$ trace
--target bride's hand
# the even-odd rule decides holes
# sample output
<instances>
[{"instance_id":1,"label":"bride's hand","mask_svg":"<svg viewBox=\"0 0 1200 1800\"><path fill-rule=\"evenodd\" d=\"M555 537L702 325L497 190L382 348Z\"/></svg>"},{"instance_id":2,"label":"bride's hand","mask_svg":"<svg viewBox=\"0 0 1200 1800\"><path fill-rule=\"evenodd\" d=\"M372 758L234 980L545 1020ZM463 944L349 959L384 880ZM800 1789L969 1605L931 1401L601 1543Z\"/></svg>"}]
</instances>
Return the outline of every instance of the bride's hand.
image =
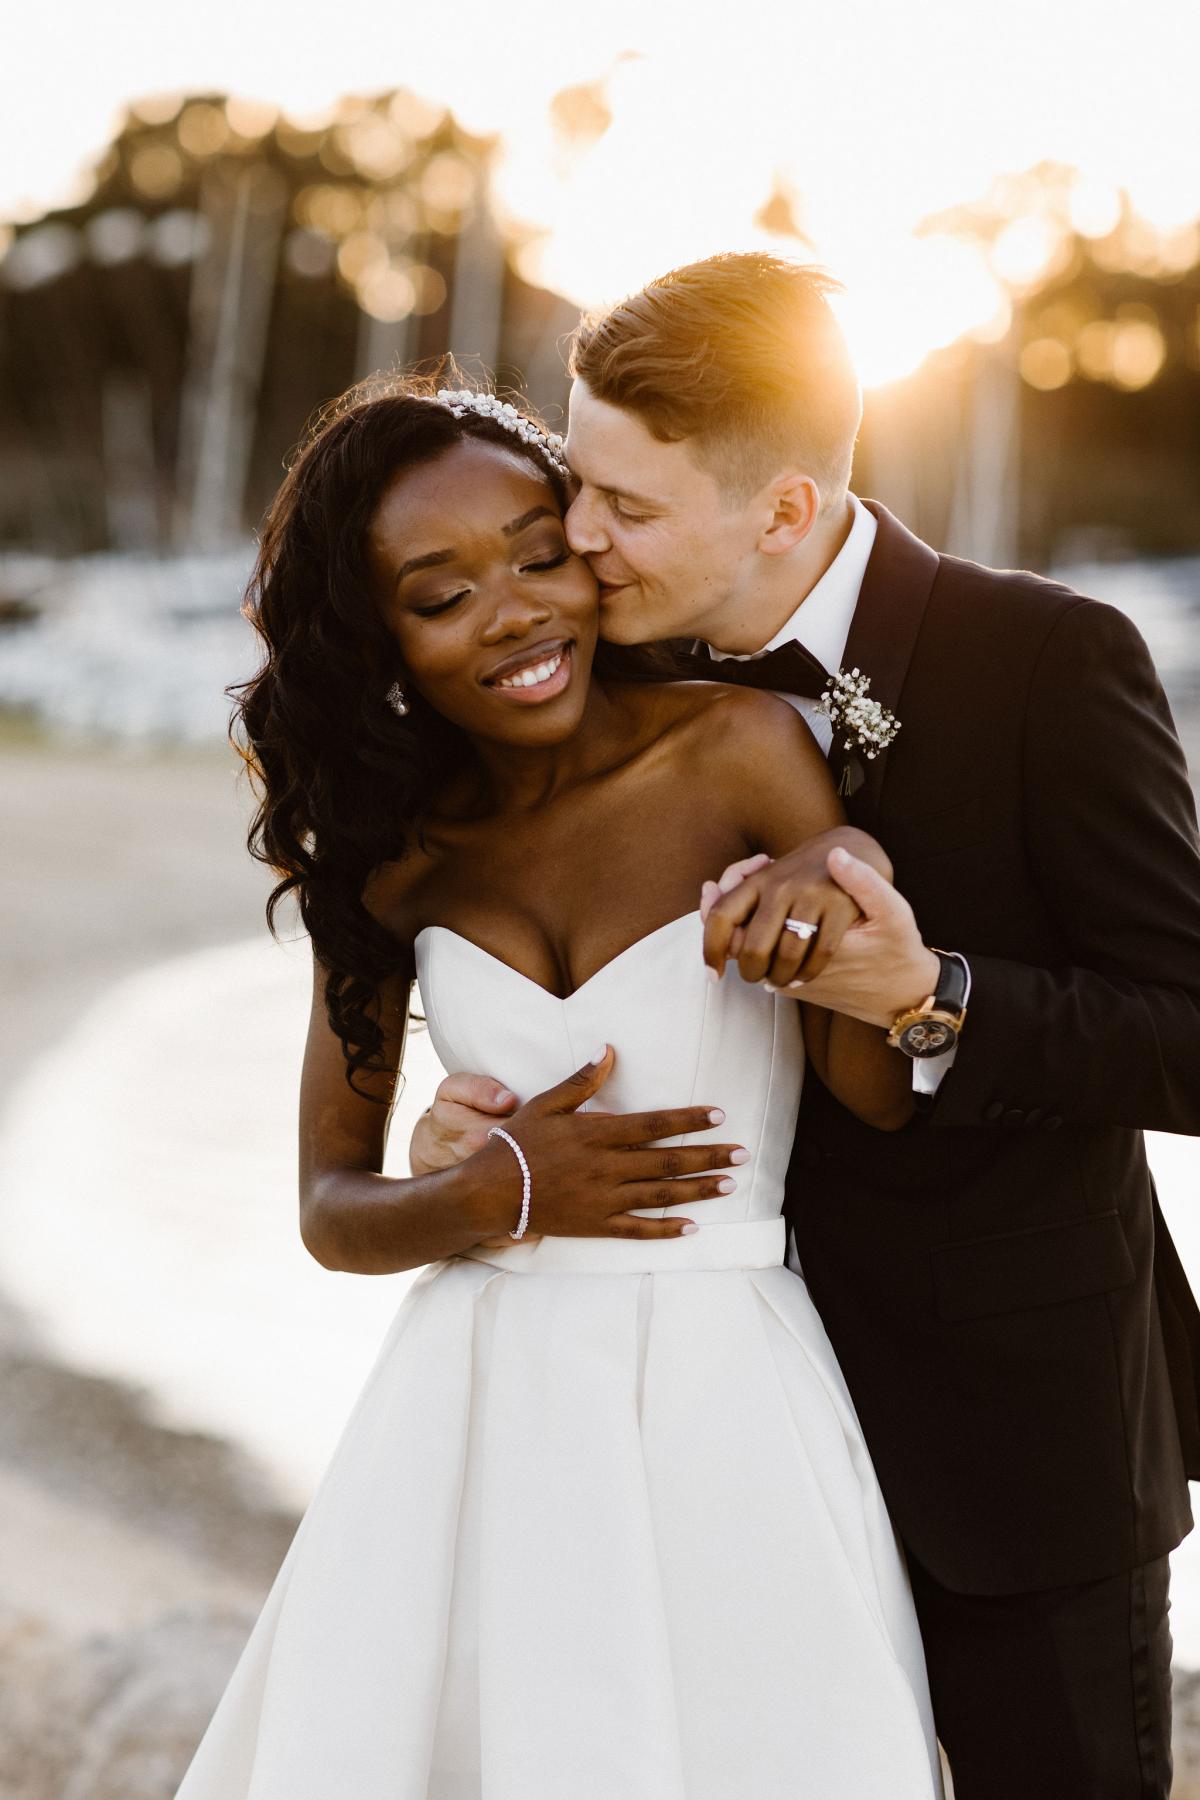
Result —
<instances>
[{"instance_id":1,"label":"bride's hand","mask_svg":"<svg viewBox=\"0 0 1200 1800\"><path fill-rule=\"evenodd\" d=\"M532 1175L530 1223L540 1235L574 1237L671 1238L699 1228L688 1216L644 1217L640 1209L686 1207L729 1191L737 1181L725 1171L749 1160L748 1152L737 1144L681 1144L677 1139L710 1130L725 1119L720 1109L697 1106L623 1115L580 1110L601 1088L613 1069L614 1051L606 1045L601 1054L556 1086L534 1097L503 1122L520 1148ZM510 1145L496 1137L469 1160L480 1181L481 1243L510 1247L516 1241L496 1228L501 1223L514 1227L521 1211L522 1172Z\"/></svg>"},{"instance_id":2,"label":"bride's hand","mask_svg":"<svg viewBox=\"0 0 1200 1800\"><path fill-rule=\"evenodd\" d=\"M704 883L700 911L705 925L703 957L716 979L722 976L728 960L735 960L743 979L783 990L798 982L797 995L832 961L846 931L862 917L859 907L831 877L827 867L830 849L846 847L891 880L891 863L875 840L853 827L838 826L774 860L763 854L729 866L717 882ZM815 932L804 936L787 927L792 920L816 927Z\"/></svg>"}]
</instances>

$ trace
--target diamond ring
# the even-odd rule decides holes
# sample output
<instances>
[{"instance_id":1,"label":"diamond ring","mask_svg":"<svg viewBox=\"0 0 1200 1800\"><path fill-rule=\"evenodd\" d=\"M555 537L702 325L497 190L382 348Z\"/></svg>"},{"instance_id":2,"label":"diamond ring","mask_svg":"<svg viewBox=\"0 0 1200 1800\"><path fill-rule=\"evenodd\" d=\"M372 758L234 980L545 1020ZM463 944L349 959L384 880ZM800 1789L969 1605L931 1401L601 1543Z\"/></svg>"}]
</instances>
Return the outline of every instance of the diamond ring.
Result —
<instances>
[{"instance_id":1,"label":"diamond ring","mask_svg":"<svg viewBox=\"0 0 1200 1800\"><path fill-rule=\"evenodd\" d=\"M797 919L787 918L784 922L784 929L792 933L802 940L808 940L816 936L819 929L817 925Z\"/></svg>"}]
</instances>

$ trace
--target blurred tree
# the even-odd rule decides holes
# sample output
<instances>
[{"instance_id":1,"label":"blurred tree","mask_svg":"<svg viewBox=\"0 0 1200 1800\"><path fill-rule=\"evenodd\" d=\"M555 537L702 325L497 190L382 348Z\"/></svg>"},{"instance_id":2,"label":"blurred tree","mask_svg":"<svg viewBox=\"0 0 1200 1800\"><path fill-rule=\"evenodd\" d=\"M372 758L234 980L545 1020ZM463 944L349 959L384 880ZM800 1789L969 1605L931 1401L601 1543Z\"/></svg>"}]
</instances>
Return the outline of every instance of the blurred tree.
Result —
<instances>
[{"instance_id":1,"label":"blurred tree","mask_svg":"<svg viewBox=\"0 0 1200 1800\"><path fill-rule=\"evenodd\" d=\"M488 174L495 143L466 134L443 109L398 91L345 99L320 120L292 120L272 108L217 94L152 97L135 103L93 171L87 199L10 232L0 271L0 538L69 553L100 548L219 547L241 537L274 492L283 458L315 408L367 372L450 351L512 384L532 362L538 370L537 403L554 409L566 394L561 359L532 355L544 333L555 343L575 323L575 308L520 281L490 204Z\"/></svg>"},{"instance_id":2,"label":"blurred tree","mask_svg":"<svg viewBox=\"0 0 1200 1800\"><path fill-rule=\"evenodd\" d=\"M915 377L869 396L857 479L861 492L875 487L935 542L994 563L1019 560L1042 568L1067 556L1179 553L1200 548L1200 223L1159 229L1134 214L1126 195L1087 182L1073 169L1047 162L1017 177L999 179L979 202L929 219L927 231L957 235L981 246L1013 299L1012 327L998 343L962 342L931 358Z\"/></svg>"}]
</instances>

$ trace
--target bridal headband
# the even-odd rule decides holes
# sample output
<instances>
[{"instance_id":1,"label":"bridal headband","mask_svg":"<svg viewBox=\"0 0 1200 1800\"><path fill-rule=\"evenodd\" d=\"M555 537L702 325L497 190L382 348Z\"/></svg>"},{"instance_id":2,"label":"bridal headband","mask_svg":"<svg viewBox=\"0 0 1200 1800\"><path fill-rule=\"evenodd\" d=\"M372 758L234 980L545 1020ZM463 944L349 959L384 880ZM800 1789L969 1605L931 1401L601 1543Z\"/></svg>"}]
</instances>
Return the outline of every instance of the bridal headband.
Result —
<instances>
[{"instance_id":1,"label":"bridal headband","mask_svg":"<svg viewBox=\"0 0 1200 1800\"><path fill-rule=\"evenodd\" d=\"M495 422L538 450L555 473L564 479L569 479L569 469L562 455L563 440L560 435L545 431L533 421L527 418L511 403L501 401L494 393L441 389L430 399L446 408L457 418L472 412Z\"/></svg>"}]
</instances>

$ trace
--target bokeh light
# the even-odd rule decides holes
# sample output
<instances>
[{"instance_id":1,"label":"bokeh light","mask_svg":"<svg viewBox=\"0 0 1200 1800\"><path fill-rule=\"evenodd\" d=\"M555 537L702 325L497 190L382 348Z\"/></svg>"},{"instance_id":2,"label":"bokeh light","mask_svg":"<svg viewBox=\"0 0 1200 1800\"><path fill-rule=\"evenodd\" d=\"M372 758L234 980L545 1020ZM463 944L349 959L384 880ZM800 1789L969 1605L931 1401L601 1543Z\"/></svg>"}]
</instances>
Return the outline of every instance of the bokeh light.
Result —
<instances>
[{"instance_id":1,"label":"bokeh light","mask_svg":"<svg viewBox=\"0 0 1200 1800\"><path fill-rule=\"evenodd\" d=\"M1072 377L1073 361L1070 349L1057 338L1043 337L1032 340L1024 346L1020 354L1019 365L1021 376L1030 386L1042 391L1051 391L1065 385Z\"/></svg>"},{"instance_id":2,"label":"bokeh light","mask_svg":"<svg viewBox=\"0 0 1200 1800\"><path fill-rule=\"evenodd\" d=\"M725 247L767 246L823 260L853 288L845 312L865 381L886 382L908 373L931 351L962 336L993 342L1010 327L1010 304L1062 273L1082 241L1101 266L1171 280L1200 256L1200 162L1179 152L1195 116L1190 73L1200 56L1200 14L1167 0L1147 0L1134 23L1071 3L1055 8L1014 0L1000 33L980 0L936 0L904 15L876 0L821 13L747 0L730 19L700 0L683 35L667 14L622 0L599 13L547 17L530 4L488 9L480 0L449 0L426 16L387 16L363 0L345 0L317 55L303 32L277 29L272 10L213 0L203 18L161 34L148 0L130 0L119 39L94 20L79 20L69 67L60 56L49 14L23 19L24 67L55 68L56 104L48 109L10 55L0 123L0 215L19 220L67 192L78 168L101 146L118 99L148 134L134 154L130 178L147 205L165 205L180 193L188 164L251 151L271 133L285 157L320 165L336 190L357 180L366 192L403 181L417 145L453 115L482 142L501 227L513 237L521 275L585 306L611 300L671 265ZM1013 187L983 245L987 267L948 248L928 222L947 209L983 204L992 184L1051 160L1069 172L1057 204L1041 208ZM452 237L478 202L479 163L448 149L430 159L402 203L419 206L430 230ZM344 199L296 215L295 223L340 241L357 229ZM289 266L317 269L322 259L313 244L290 239ZM730 79L737 43L754 44L753 80ZM369 218L392 250L417 222ZM975 54L974 15L987 30L987 55ZM412 89L376 101L400 73Z\"/></svg>"}]
</instances>

